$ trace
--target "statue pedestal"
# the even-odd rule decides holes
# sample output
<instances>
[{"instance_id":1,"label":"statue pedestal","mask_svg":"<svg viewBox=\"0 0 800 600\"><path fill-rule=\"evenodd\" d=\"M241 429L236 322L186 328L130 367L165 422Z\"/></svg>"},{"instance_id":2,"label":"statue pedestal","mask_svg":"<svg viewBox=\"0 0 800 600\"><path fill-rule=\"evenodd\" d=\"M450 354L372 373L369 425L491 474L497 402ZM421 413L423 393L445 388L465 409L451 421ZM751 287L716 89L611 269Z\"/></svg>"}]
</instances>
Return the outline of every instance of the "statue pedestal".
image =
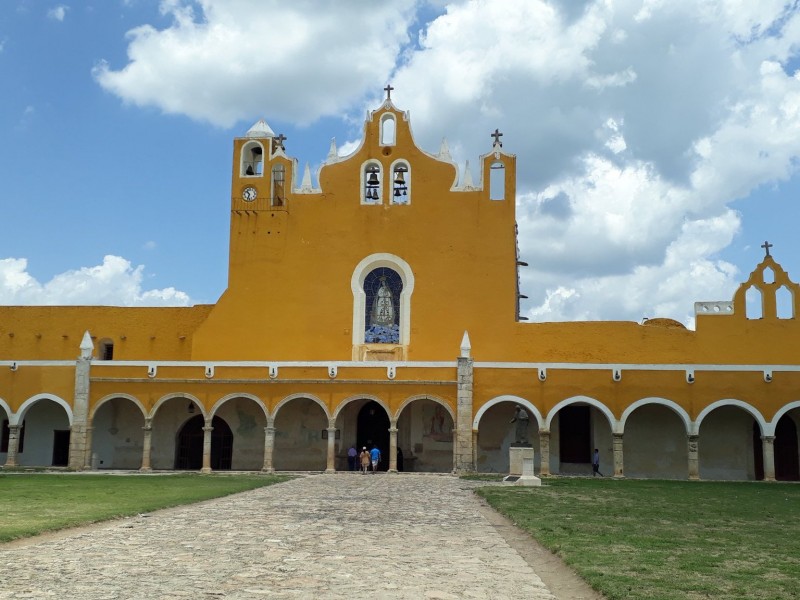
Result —
<instances>
[{"instance_id":1,"label":"statue pedestal","mask_svg":"<svg viewBox=\"0 0 800 600\"><path fill-rule=\"evenodd\" d=\"M541 480L534 475L534 464L535 456L533 447L529 446L513 446L509 448L509 476L503 479L503 483L507 485L532 486L541 486Z\"/></svg>"}]
</instances>

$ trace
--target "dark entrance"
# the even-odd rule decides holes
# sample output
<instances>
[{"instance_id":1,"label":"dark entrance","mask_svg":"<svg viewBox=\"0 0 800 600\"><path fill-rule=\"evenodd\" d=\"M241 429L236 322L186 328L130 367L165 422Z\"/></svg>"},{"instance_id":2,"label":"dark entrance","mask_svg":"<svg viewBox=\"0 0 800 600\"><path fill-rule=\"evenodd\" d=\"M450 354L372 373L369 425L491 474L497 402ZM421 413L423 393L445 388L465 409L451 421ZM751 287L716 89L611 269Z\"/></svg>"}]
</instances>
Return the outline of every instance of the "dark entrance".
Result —
<instances>
[{"instance_id":1,"label":"dark entrance","mask_svg":"<svg viewBox=\"0 0 800 600\"><path fill-rule=\"evenodd\" d=\"M366 446L370 451L374 444L381 451L381 461L379 465L379 470L386 471L389 465L389 436L390 420L383 407L375 401L370 401L359 410L357 421L357 448L359 452Z\"/></svg>"},{"instance_id":2,"label":"dark entrance","mask_svg":"<svg viewBox=\"0 0 800 600\"><path fill-rule=\"evenodd\" d=\"M68 466L69 460L70 430L54 430L53 445L52 466Z\"/></svg>"},{"instance_id":3,"label":"dark entrance","mask_svg":"<svg viewBox=\"0 0 800 600\"><path fill-rule=\"evenodd\" d=\"M788 415L784 415L778 422L775 433L775 438L773 443L775 475L776 480L783 481L800 481L800 460L798 456L798 446L797 429L793 421ZM754 421L753 428L754 472L756 480L764 480L763 457L763 447L760 426Z\"/></svg>"},{"instance_id":4,"label":"dark entrance","mask_svg":"<svg viewBox=\"0 0 800 600\"><path fill-rule=\"evenodd\" d=\"M590 407L581 405L571 405L561 409L559 413L559 447L561 463L590 463L591 455L591 440L590 436L591 430Z\"/></svg>"},{"instance_id":5,"label":"dark entrance","mask_svg":"<svg viewBox=\"0 0 800 600\"><path fill-rule=\"evenodd\" d=\"M175 470L198 470L202 468L203 443L205 421L203 415L198 415L186 421L178 434L176 449ZM222 418L215 416L212 421L211 456L211 469L216 470L230 470L232 462L233 434L227 423Z\"/></svg>"}]
</instances>

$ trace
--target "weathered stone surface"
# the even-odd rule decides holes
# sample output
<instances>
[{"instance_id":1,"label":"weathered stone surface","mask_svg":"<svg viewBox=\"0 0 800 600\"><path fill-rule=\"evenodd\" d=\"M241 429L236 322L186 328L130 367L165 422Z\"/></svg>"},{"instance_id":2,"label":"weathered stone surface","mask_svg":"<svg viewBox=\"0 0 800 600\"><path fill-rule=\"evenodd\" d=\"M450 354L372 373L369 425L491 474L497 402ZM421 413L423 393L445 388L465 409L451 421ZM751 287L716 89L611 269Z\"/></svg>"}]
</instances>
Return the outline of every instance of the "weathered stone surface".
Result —
<instances>
[{"instance_id":1,"label":"weathered stone surface","mask_svg":"<svg viewBox=\"0 0 800 600\"><path fill-rule=\"evenodd\" d=\"M0 546L0 599L23 598L141 599L198 598L242 599L262 596L272 598L498 598L553 599L551 594L526 562L482 515L481 501L469 491L473 484L448 476L404 474L390 476L349 474L307 476L282 484L198 504L161 511L84 530Z\"/></svg>"}]
</instances>

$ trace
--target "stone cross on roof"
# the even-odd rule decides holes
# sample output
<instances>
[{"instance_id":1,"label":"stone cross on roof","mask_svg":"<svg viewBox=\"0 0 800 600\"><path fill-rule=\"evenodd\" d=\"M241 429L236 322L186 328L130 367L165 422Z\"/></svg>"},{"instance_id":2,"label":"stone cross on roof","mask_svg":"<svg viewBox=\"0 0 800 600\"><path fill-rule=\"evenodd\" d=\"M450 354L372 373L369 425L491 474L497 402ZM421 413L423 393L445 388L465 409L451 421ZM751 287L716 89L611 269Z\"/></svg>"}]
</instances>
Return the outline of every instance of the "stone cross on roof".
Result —
<instances>
[{"instance_id":1,"label":"stone cross on roof","mask_svg":"<svg viewBox=\"0 0 800 600\"><path fill-rule=\"evenodd\" d=\"M390 85L392 84L386 84L388 85L384 88L384 92L385 90L387 94L387 98L385 99L390 100L391 98L391 91L395 89L395 88Z\"/></svg>"},{"instance_id":2,"label":"stone cross on roof","mask_svg":"<svg viewBox=\"0 0 800 600\"><path fill-rule=\"evenodd\" d=\"M768 257L770 256L770 248L774 246L771 244L767 241L766 241L760 246L765 249L765 256Z\"/></svg>"},{"instance_id":3,"label":"stone cross on roof","mask_svg":"<svg viewBox=\"0 0 800 600\"><path fill-rule=\"evenodd\" d=\"M277 142L279 148L280 148L285 151L284 142L288 138L281 133L275 138Z\"/></svg>"},{"instance_id":4,"label":"stone cross on roof","mask_svg":"<svg viewBox=\"0 0 800 600\"><path fill-rule=\"evenodd\" d=\"M494 137L494 145L498 145L502 148L502 143L499 138L503 136L503 135L497 128L491 135L491 137Z\"/></svg>"}]
</instances>

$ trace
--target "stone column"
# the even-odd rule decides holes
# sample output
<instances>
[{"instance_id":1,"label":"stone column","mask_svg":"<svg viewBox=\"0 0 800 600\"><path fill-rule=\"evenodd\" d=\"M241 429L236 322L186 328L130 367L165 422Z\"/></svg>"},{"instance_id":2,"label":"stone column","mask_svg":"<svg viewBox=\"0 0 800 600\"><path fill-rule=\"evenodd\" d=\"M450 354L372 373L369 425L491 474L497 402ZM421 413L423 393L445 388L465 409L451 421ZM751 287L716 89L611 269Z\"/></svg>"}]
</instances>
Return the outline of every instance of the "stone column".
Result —
<instances>
[{"instance_id":1,"label":"stone column","mask_svg":"<svg viewBox=\"0 0 800 600\"><path fill-rule=\"evenodd\" d=\"M21 426L19 425L9 425L9 436L7 456L5 467L12 468L18 466L17 460L19 437Z\"/></svg>"},{"instance_id":2,"label":"stone column","mask_svg":"<svg viewBox=\"0 0 800 600\"><path fill-rule=\"evenodd\" d=\"M388 472L393 473L397 473L397 436L398 430L395 423L392 423L389 430L390 436L389 459L389 467Z\"/></svg>"},{"instance_id":3,"label":"stone column","mask_svg":"<svg viewBox=\"0 0 800 600\"><path fill-rule=\"evenodd\" d=\"M80 356L76 362L74 395L72 408L73 416L70 434L69 467L76 470L82 469L85 464L85 457L87 450L86 430L88 419L88 409L90 385L90 368L94 346L90 334L86 330L80 345Z\"/></svg>"},{"instance_id":4,"label":"stone column","mask_svg":"<svg viewBox=\"0 0 800 600\"><path fill-rule=\"evenodd\" d=\"M775 436L761 436L762 444L764 481L775 481L774 447Z\"/></svg>"},{"instance_id":5,"label":"stone column","mask_svg":"<svg viewBox=\"0 0 800 600\"><path fill-rule=\"evenodd\" d=\"M473 366L474 362L470 357L460 356L457 362L457 404L455 446L455 456L454 473L471 472L475 470L473 459L472 436L473 404Z\"/></svg>"},{"instance_id":6,"label":"stone column","mask_svg":"<svg viewBox=\"0 0 800 600\"><path fill-rule=\"evenodd\" d=\"M264 430L265 434L264 443L264 460L262 470L262 472L269 473L274 473L273 462L273 453L275 433L275 428L270 420Z\"/></svg>"},{"instance_id":7,"label":"stone column","mask_svg":"<svg viewBox=\"0 0 800 600\"><path fill-rule=\"evenodd\" d=\"M84 464L82 468L85 470L90 470L93 468L92 461L92 443L93 427L89 426L90 427L86 427L86 449L84 457Z\"/></svg>"},{"instance_id":8,"label":"stone column","mask_svg":"<svg viewBox=\"0 0 800 600\"><path fill-rule=\"evenodd\" d=\"M335 441L336 429L333 423L331 423L327 430L328 435L327 444L327 458L326 473L336 473L335 464Z\"/></svg>"},{"instance_id":9,"label":"stone column","mask_svg":"<svg viewBox=\"0 0 800 600\"><path fill-rule=\"evenodd\" d=\"M540 429L539 432L540 454L540 476L550 476L550 429Z\"/></svg>"},{"instance_id":10,"label":"stone column","mask_svg":"<svg viewBox=\"0 0 800 600\"><path fill-rule=\"evenodd\" d=\"M140 472L152 472L151 463L151 446L152 426L151 419L147 418L143 428L143 438L142 461Z\"/></svg>"},{"instance_id":11,"label":"stone column","mask_svg":"<svg viewBox=\"0 0 800 600\"><path fill-rule=\"evenodd\" d=\"M202 427L204 433L203 444L202 473L211 473L211 444L213 427L209 426Z\"/></svg>"},{"instance_id":12,"label":"stone column","mask_svg":"<svg viewBox=\"0 0 800 600\"><path fill-rule=\"evenodd\" d=\"M479 429L472 429L472 463L475 467L476 472L477 470L477 463L478 455L477 457L478 449L478 439Z\"/></svg>"},{"instance_id":13,"label":"stone column","mask_svg":"<svg viewBox=\"0 0 800 600\"><path fill-rule=\"evenodd\" d=\"M613 448L613 469L614 467L613 476L615 478L624 478L624 469L623 464L624 460L623 449L623 434L619 433L614 433L612 442Z\"/></svg>"},{"instance_id":14,"label":"stone column","mask_svg":"<svg viewBox=\"0 0 800 600\"><path fill-rule=\"evenodd\" d=\"M691 434L687 436L688 442L688 476L689 480L700 480L699 471L699 435L693 435Z\"/></svg>"}]
</instances>

